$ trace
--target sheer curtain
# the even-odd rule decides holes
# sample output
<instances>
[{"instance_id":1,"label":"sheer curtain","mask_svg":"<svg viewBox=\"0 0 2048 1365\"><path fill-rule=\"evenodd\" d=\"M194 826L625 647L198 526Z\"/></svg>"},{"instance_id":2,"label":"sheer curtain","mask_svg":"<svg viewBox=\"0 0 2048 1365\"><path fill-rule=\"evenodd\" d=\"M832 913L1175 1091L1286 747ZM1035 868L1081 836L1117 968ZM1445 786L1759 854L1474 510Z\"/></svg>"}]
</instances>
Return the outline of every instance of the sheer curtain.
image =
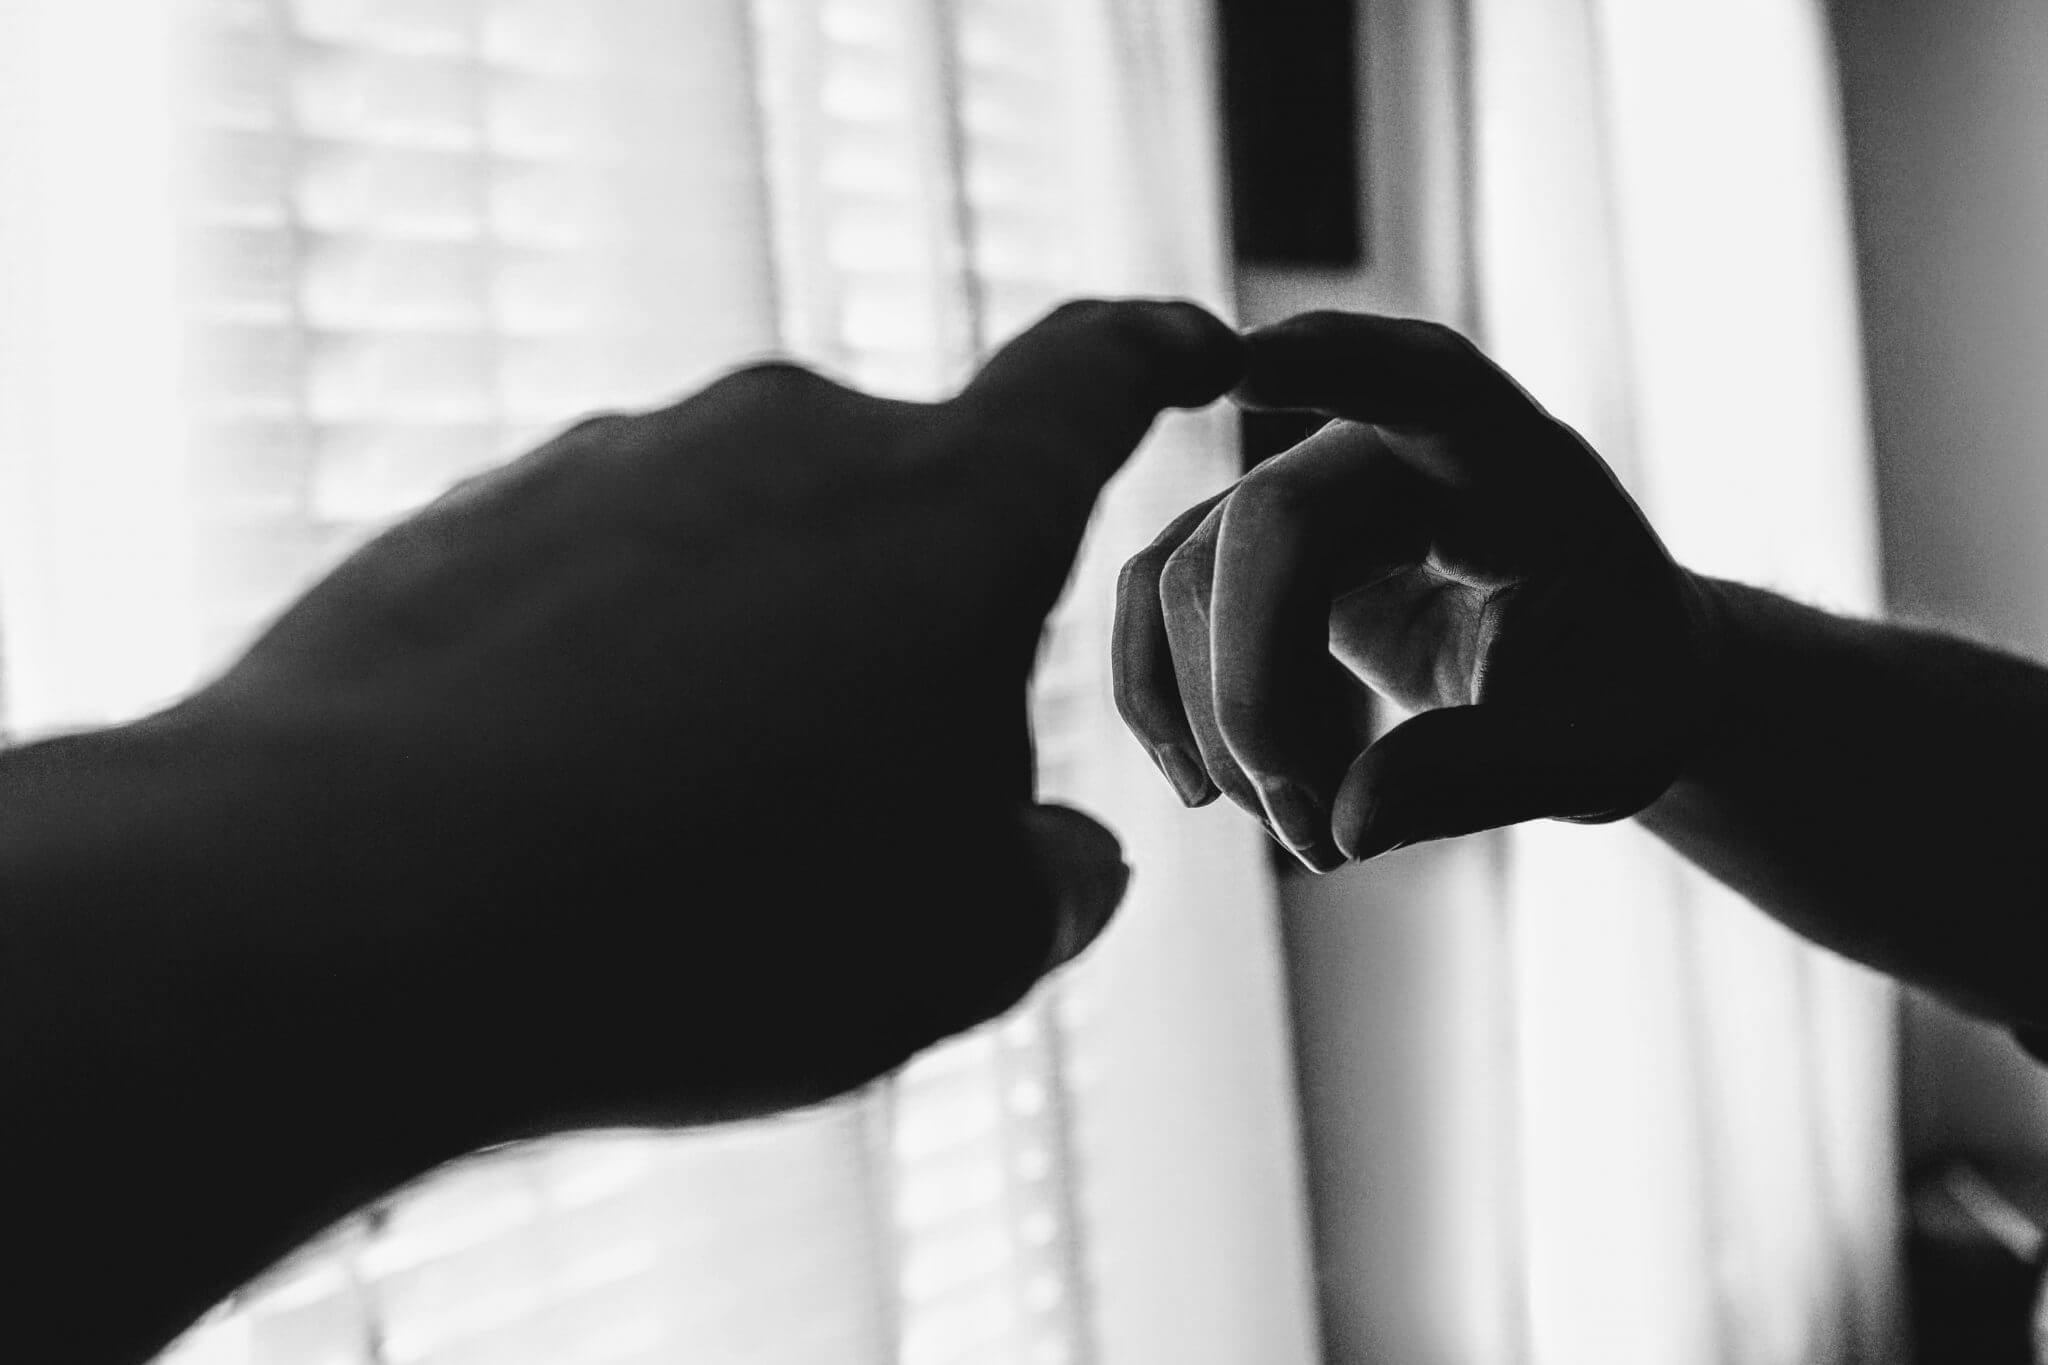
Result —
<instances>
[{"instance_id":1,"label":"sheer curtain","mask_svg":"<svg viewBox=\"0 0 2048 1365\"><path fill-rule=\"evenodd\" d=\"M118 720L179 692L348 547L460 475L595 407L663 401L752 354L786 350L886 393L941 394L985 351L1062 296L1083 292L1171 293L1218 301L1223 275L1204 12L1159 0L0 0L0 626L6 723L16 737ZM478 1156L352 1219L224 1306L168 1354L178 1365L617 1361L1094 1362L1309 1360L1313 1332L1279 967L1257 833L1234 820L1190 824L1115 720L1103 651L1114 566L1166 517L1230 476L1226 417L1171 419L1111 492L1046 649L1036 690L1044 789L1116 824L1138 873L1124 916L1093 955L1011 1016L846 1102L776 1122L688 1134L603 1134Z\"/></svg>"},{"instance_id":2,"label":"sheer curtain","mask_svg":"<svg viewBox=\"0 0 2048 1365\"><path fill-rule=\"evenodd\" d=\"M1473 7L1476 235L1481 331L1500 361L1611 458L1683 563L1844 610L1875 607L1874 532L1839 122L1823 17L1811 0L1740 0L1712 6L1642 6L1619 0L1477 0ZM1897 1358L1902 1349L1896 1316L1891 995L1873 976L1801 944L1634 830L1517 830L1500 869L1510 943L1527 1337L1535 1361L1824 1362Z\"/></svg>"},{"instance_id":3,"label":"sheer curtain","mask_svg":"<svg viewBox=\"0 0 2048 1365\"><path fill-rule=\"evenodd\" d=\"M1470 1365L1785 1365L1904 1359L1897 1266L1891 991L1866 973L1802 945L1634 828L1544 824L1404 853L1285 890L1325 1327L1332 1359ZM1607 455L1684 563L1840 609L1870 609L1877 599L1854 284L1831 61L1815 0L1652 6L1625 0L1394 0L1366 11L1373 264L1354 278L1267 283L1261 316L1319 304L1433 316L1467 329L1536 396Z\"/></svg>"}]
</instances>

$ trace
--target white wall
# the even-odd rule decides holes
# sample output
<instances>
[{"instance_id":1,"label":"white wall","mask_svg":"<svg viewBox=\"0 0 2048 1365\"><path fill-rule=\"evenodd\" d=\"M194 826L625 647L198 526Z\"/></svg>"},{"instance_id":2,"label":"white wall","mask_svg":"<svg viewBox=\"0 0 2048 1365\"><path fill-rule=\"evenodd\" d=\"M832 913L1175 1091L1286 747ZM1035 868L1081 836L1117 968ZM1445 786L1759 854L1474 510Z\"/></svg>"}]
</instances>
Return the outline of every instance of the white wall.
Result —
<instances>
[{"instance_id":1,"label":"white wall","mask_svg":"<svg viewBox=\"0 0 2048 1365\"><path fill-rule=\"evenodd\" d=\"M1894 612L1968 630L1985 639L2048 659L2048 5L2040 0L1833 0L1851 153L1888 593ZM2048 1161L2048 1072L2019 1054L2007 1038L1923 1001L1908 1010L1905 1099L1909 1153L1923 1156L1954 1149ZM2048 887L2026 910L2048 914Z\"/></svg>"}]
</instances>

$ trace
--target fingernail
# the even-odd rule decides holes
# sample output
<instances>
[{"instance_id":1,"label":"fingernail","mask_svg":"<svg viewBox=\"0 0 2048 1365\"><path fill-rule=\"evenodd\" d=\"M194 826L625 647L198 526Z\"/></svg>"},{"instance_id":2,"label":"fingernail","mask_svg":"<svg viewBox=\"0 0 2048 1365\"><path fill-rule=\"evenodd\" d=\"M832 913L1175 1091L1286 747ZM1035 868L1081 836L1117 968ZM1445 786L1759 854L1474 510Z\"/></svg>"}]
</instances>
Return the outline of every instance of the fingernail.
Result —
<instances>
[{"instance_id":1,"label":"fingernail","mask_svg":"<svg viewBox=\"0 0 2048 1365\"><path fill-rule=\"evenodd\" d=\"M1185 751L1173 746L1166 746L1159 749L1158 758L1162 769L1184 804L1191 808L1205 804L1211 797L1213 791L1205 770Z\"/></svg>"},{"instance_id":2,"label":"fingernail","mask_svg":"<svg viewBox=\"0 0 2048 1365\"><path fill-rule=\"evenodd\" d=\"M1298 848L1275 835L1275 840L1292 857L1309 871L1319 874L1330 872L1344 865L1346 860L1341 853L1328 846L1320 847Z\"/></svg>"},{"instance_id":3,"label":"fingernail","mask_svg":"<svg viewBox=\"0 0 2048 1365\"><path fill-rule=\"evenodd\" d=\"M1390 822L1379 821L1377 809L1368 811L1359 821L1355 832L1348 838L1338 840L1340 848L1348 859L1354 862L1364 862L1405 845L1408 841L1400 837Z\"/></svg>"},{"instance_id":4,"label":"fingernail","mask_svg":"<svg viewBox=\"0 0 2048 1365\"><path fill-rule=\"evenodd\" d=\"M1329 833L1327 808L1313 792L1299 783L1283 778L1261 784L1261 798L1266 808L1271 826L1282 843L1313 871L1330 871L1342 861L1334 849Z\"/></svg>"}]
</instances>

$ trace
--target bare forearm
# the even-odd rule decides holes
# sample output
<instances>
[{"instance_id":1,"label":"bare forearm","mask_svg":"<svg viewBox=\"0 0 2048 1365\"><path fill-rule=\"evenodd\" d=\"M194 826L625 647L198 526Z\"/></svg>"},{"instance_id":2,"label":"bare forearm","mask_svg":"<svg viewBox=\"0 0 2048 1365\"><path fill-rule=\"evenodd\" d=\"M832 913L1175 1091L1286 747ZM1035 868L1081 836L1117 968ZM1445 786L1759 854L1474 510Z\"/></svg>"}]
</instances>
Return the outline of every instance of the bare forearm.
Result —
<instances>
[{"instance_id":1,"label":"bare forearm","mask_svg":"<svg viewBox=\"0 0 2048 1365\"><path fill-rule=\"evenodd\" d=\"M1640 819L1666 842L1791 927L1858 960L1932 989L1977 1012L2015 1023L2048 1020L2048 911L2040 830L2048 805L2041 782L2048 771L2048 670L1974 643L1902 626L1838 618L1741 585L1707 581L1722 709L1682 778Z\"/></svg>"},{"instance_id":2,"label":"bare forearm","mask_svg":"<svg viewBox=\"0 0 2048 1365\"><path fill-rule=\"evenodd\" d=\"M236 856L243 835L263 837L268 802L146 729L79 736L0 755L0 1159L13 1175L6 1224L9 1338L25 1360L140 1361L216 1300L312 1231L461 1147L452 1135L435 1133L405 1096L371 1088L380 1024L366 1017L358 1057L332 1031L306 1024L321 1013L279 1009L279 994L321 989L265 949L260 859Z\"/></svg>"}]
</instances>

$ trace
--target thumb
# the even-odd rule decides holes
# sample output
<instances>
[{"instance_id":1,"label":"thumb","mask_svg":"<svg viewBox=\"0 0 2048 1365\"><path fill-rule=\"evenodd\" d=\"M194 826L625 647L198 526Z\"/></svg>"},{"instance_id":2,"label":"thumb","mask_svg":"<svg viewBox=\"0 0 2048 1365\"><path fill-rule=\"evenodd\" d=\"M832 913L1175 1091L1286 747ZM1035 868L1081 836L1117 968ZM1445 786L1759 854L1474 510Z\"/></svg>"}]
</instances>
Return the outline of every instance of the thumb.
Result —
<instances>
[{"instance_id":1,"label":"thumb","mask_svg":"<svg viewBox=\"0 0 2048 1365\"><path fill-rule=\"evenodd\" d=\"M1054 805L1037 805L1026 808L1018 817L1025 851L1053 919L1053 935L1042 973L1072 961L1096 939L1107 926L1123 898L1132 875L1115 836L1097 821L1071 808Z\"/></svg>"},{"instance_id":2,"label":"thumb","mask_svg":"<svg viewBox=\"0 0 2048 1365\"><path fill-rule=\"evenodd\" d=\"M970 841L985 851L972 867L955 862L940 891L945 902L934 934L915 948L926 1006L918 1045L977 1025L1010 1010L1048 973L1075 958L1103 931L1120 903L1130 875L1115 836L1093 819L1063 806L1021 806L985 838ZM988 887L985 896L962 896L959 889L964 878Z\"/></svg>"},{"instance_id":3,"label":"thumb","mask_svg":"<svg viewBox=\"0 0 2048 1365\"><path fill-rule=\"evenodd\" d=\"M1624 740L1621 728L1591 719L1498 704L1474 704L1426 711L1395 727L1359 755L1341 781L1332 809L1332 832L1339 849L1351 860L1362 861L1399 847L1545 818L1598 822L1626 818L1650 803L1662 791L1658 764Z\"/></svg>"}]
</instances>

